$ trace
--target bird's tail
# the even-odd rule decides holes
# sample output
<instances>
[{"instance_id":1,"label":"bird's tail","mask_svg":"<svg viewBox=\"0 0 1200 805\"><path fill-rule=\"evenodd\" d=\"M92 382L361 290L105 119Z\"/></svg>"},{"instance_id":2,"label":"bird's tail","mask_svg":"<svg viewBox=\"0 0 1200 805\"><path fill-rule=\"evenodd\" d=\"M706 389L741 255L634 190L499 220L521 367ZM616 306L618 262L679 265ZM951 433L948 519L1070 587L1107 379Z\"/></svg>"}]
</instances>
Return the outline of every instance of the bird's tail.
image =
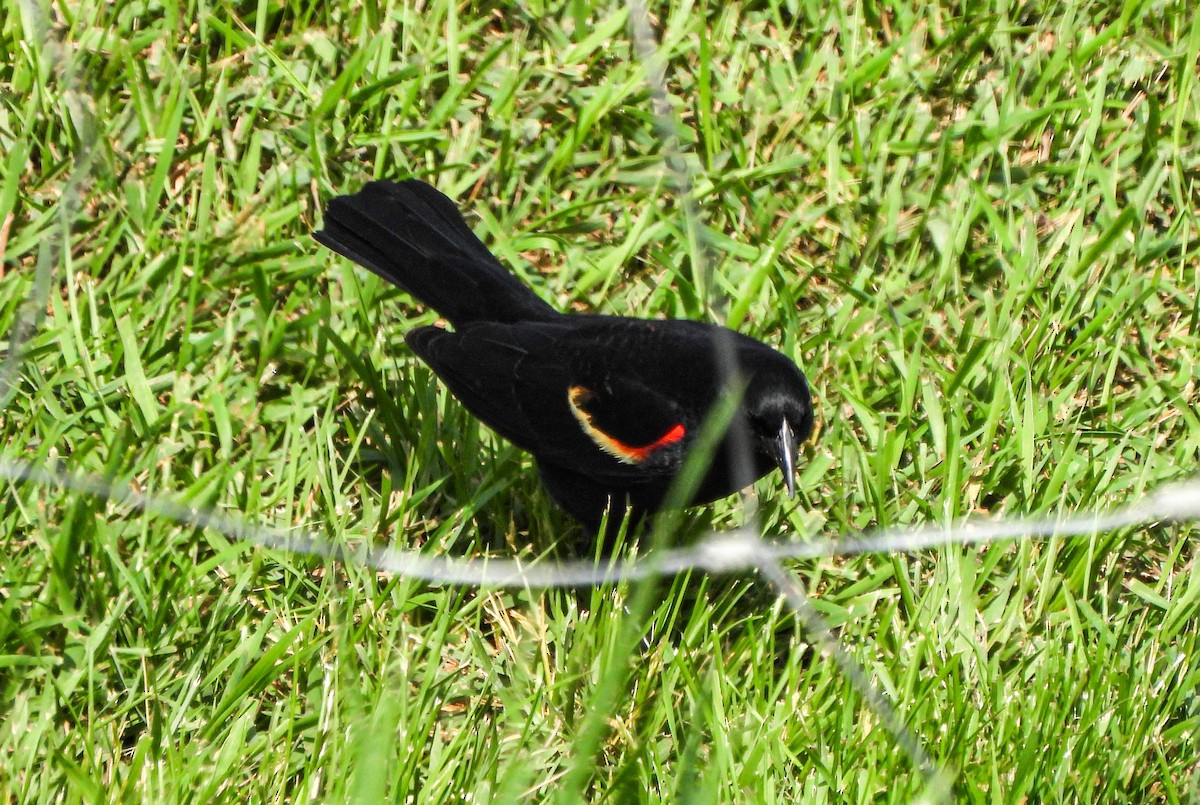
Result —
<instances>
[{"instance_id":1,"label":"bird's tail","mask_svg":"<svg viewBox=\"0 0 1200 805\"><path fill-rule=\"evenodd\" d=\"M503 267L471 230L453 201L428 184L412 179L400 182L379 181L366 184L358 193L331 199L325 214L325 228L313 234L318 242L378 274L432 308L456 327L474 321L510 322L549 319L560 315Z\"/></svg>"}]
</instances>

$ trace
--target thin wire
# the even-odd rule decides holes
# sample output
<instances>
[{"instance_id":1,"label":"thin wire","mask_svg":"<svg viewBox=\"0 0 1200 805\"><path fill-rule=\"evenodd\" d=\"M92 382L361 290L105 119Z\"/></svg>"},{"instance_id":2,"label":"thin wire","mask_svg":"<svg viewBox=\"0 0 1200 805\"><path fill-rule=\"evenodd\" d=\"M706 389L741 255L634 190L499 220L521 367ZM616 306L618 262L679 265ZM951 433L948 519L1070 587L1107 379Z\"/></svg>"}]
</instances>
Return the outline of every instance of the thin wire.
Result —
<instances>
[{"instance_id":1,"label":"thin wire","mask_svg":"<svg viewBox=\"0 0 1200 805\"><path fill-rule=\"evenodd\" d=\"M653 34L644 0L630 0L630 25L636 50L642 62L651 94L652 111L662 139L664 156L674 178L687 230L697 292L709 310L715 312L721 305L711 281L710 263L711 235L701 220L693 192L693 177L680 147L682 124L672 112L665 83L664 59L660 57L661 49ZM744 497L745 521L754 528L751 536L744 535L734 543L723 543L731 554L747 560L769 578L801 620L806 631L840 667L884 722L914 765L926 774L927 782L946 777L946 772L932 770L932 764L916 735L911 732L883 697L872 687L863 668L840 648L824 620L812 605L797 581L786 582L787 577L775 561L760 564L756 561L765 547L758 539L758 519L754 497ZM733 477L741 480L740 487L750 486L755 476L747 426L741 417L735 416L729 427L729 437L735 446L731 456ZM740 368L731 333L719 329L713 339L722 384L729 388L741 388ZM946 798L942 793L935 796L938 801Z\"/></svg>"},{"instance_id":2,"label":"thin wire","mask_svg":"<svg viewBox=\"0 0 1200 805\"><path fill-rule=\"evenodd\" d=\"M1113 529L1154 522L1200 520L1200 477L1165 486L1142 500L1107 513L1089 513L1072 517L1034 518L990 522L972 521L945 528L920 527L884 530L868 536L844 540L826 539L796 545L766 542L749 529L710 535L694 547L661 551L603 566L584 561L557 563L511 559L468 559L430 555L393 547L377 548L365 543L354 548L331 542L310 531L286 531L257 524L211 508L194 506L116 486L100 478L37 467L24 461L0 459L0 477L72 490L195 527L210 529L252 544L367 567L430 583L461 586L537 588L593 586L673 575L689 570L723 573L757 570L783 597L814 644L839 667L926 780L924 798L939 802L950 799L952 771L936 764L894 706L872 685L864 668L841 647L795 577L785 572L779 561L922 549L946 544L984 544L1030 536L1078 538Z\"/></svg>"},{"instance_id":3,"label":"thin wire","mask_svg":"<svg viewBox=\"0 0 1200 805\"><path fill-rule=\"evenodd\" d=\"M665 60L651 26L650 17L644 0L630 0L629 26L636 54L642 65L650 95L652 114L661 143L660 149L684 220L696 293L708 313L718 320L723 320L724 297L718 293L712 278L712 255L716 253L715 240L709 227L704 223L695 193L695 177L682 145L684 127L673 111L665 78ZM717 329L713 339L717 367L724 387L732 389L741 388L740 368L731 332ZM741 488L750 486L755 478L746 424L737 416L729 424L729 432L738 449L733 450L733 478L742 479ZM752 496L744 498L745 523L757 523L756 503Z\"/></svg>"},{"instance_id":4,"label":"thin wire","mask_svg":"<svg viewBox=\"0 0 1200 805\"><path fill-rule=\"evenodd\" d=\"M271 528L213 508L189 505L161 495L151 496L94 476L40 467L24 461L0 458L0 478L47 487L56 487L99 498L191 527L208 529L263 547L364 565L373 569L436 584L485 588L542 588L592 586L627 582L697 570L712 573L750 572L766 562L809 560L865 554L904 552L955 545L984 545L1029 537L1079 539L1122 528L1164 522L1200 522L1200 476L1164 486L1134 503L1105 512L1087 512L1071 516L1032 517L991 521L970 520L942 527L891 528L848 539L828 537L800 543L766 541L748 529L709 534L694 546L659 551L598 566L590 560L565 561L446 557L396 547L350 546L335 543L310 530Z\"/></svg>"},{"instance_id":5,"label":"thin wire","mask_svg":"<svg viewBox=\"0 0 1200 805\"><path fill-rule=\"evenodd\" d=\"M73 52L68 43L53 38L50 34L50 24L42 7L31 0L23 0L21 17L32 30L27 30L27 37L38 45L38 50L49 63L47 73L56 77L63 88L63 96L69 108L70 117L76 128L73 164L59 202L59 222L55 232L39 247L32 287L9 331L8 349L0 365L0 412L7 408L18 388L17 378L25 356L25 350L45 317L54 270L62 255L69 254L70 234L82 204L83 188L91 173L94 152L93 145L97 140L90 93L81 89L74 67Z\"/></svg>"},{"instance_id":6,"label":"thin wire","mask_svg":"<svg viewBox=\"0 0 1200 805\"><path fill-rule=\"evenodd\" d=\"M711 291L711 273L709 255L713 249L713 240L701 217L701 212L694 196L694 176L681 145L683 127L673 112L665 80L665 60L660 57L660 47L651 27L648 11L643 0L631 0L629 24L636 55L641 63L650 94L651 110L660 141L660 150L683 215L692 261L693 276L698 298L711 310L724 299Z\"/></svg>"},{"instance_id":7,"label":"thin wire","mask_svg":"<svg viewBox=\"0 0 1200 805\"><path fill-rule=\"evenodd\" d=\"M895 705L872 684L863 667L841 648L835 635L817 611L802 584L769 557L763 557L757 565L758 572L776 589L790 609L801 621L804 631L821 654L834 661L869 707L878 717L895 742L910 759L925 779L927 796L935 801L949 801L952 788L953 772L939 766L907 724Z\"/></svg>"}]
</instances>

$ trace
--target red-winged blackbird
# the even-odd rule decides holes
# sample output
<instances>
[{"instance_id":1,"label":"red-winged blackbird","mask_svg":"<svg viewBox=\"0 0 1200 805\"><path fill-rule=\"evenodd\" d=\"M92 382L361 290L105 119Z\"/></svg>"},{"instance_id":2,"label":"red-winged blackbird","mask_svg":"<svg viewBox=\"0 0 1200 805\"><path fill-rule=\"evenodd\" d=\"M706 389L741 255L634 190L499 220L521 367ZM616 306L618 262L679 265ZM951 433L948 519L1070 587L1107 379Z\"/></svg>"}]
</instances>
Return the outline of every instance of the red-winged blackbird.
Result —
<instances>
[{"instance_id":1,"label":"red-winged blackbird","mask_svg":"<svg viewBox=\"0 0 1200 805\"><path fill-rule=\"evenodd\" d=\"M454 329L426 326L410 331L405 340L473 415L535 457L543 483L553 499L595 536L611 503L610 525L618 523L627 505L633 522L660 508L708 414L729 387L717 339L724 338L745 386L741 403L691 501L702 504L733 493L778 466L783 472L789 495L794 494L795 448L810 434L814 419L806 377L792 361L762 343L722 327L685 320L656 320L558 313L506 270L473 233L451 200L420 180L368 183L357 194L333 198L325 213L325 229L313 235L320 243L378 274L437 311Z\"/></svg>"}]
</instances>

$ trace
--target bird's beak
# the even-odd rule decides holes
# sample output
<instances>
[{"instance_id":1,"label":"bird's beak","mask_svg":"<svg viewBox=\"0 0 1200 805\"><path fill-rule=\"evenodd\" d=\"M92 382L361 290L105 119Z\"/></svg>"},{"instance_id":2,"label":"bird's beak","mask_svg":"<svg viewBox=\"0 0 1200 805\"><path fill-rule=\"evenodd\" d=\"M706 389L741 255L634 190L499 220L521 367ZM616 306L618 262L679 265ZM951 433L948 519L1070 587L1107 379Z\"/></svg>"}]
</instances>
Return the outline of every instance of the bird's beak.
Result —
<instances>
[{"instance_id":1,"label":"bird's beak","mask_svg":"<svg viewBox=\"0 0 1200 805\"><path fill-rule=\"evenodd\" d=\"M795 494L795 439L789 423L785 420L781 427L779 435L779 456L780 468L783 474L789 498L794 500Z\"/></svg>"}]
</instances>

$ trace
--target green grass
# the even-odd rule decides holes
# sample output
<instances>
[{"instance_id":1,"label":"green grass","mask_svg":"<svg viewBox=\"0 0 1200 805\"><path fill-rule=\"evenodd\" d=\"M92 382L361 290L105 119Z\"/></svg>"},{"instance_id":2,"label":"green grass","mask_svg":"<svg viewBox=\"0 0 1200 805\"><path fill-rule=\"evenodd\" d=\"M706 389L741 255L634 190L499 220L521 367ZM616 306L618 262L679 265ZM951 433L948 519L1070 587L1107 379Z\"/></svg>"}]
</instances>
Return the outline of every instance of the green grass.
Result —
<instances>
[{"instance_id":1,"label":"green grass","mask_svg":"<svg viewBox=\"0 0 1200 805\"><path fill-rule=\"evenodd\" d=\"M453 554L541 555L578 531L541 493L530 459L471 420L403 346L402 333L434 315L309 240L324 200L374 177L423 176L460 201L484 240L544 297L565 309L697 319L709 315L622 4L453 5L256 3L74 3L55 6L50 47L28 6L6 0L0 19L0 328L8 351L26 298L44 315L25 345L0 422L0 456L107 477L120 486L233 513L255 523ZM958 518L1092 510L1131 501L1200 467L1200 86L1200 27L1190 3L1119 4L700 4L658 9L657 28L702 212L715 242L714 287L730 324L796 356L814 383L822 426L803 463L800 501L790 504L773 478L757 487L762 528L784 538ZM923 781L831 662L791 647L789 621L767 594L702 576L574 593L446 589L247 545L84 495L25 482L0 490L0 801L514 801L911 802ZM1200 797L1200 582L1194 524L1163 524L1072 541L1054 540L795 564L818 607L969 801L1196 802ZM743 507L734 499L689 514L690 530L733 528ZM47 297L37 294L38 256L54 269ZM640 592L646 618L625 614Z\"/></svg>"}]
</instances>

